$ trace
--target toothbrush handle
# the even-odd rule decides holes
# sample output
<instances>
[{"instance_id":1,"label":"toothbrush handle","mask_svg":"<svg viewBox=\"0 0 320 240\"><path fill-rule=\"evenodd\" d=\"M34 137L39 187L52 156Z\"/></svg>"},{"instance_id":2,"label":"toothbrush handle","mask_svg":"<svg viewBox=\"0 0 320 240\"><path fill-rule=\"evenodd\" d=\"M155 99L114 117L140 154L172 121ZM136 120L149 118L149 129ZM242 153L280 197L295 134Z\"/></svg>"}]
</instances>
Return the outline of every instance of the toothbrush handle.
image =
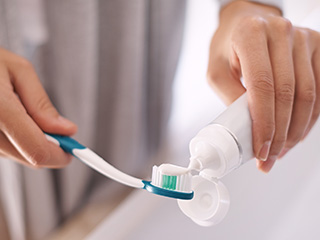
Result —
<instances>
[{"instance_id":1,"label":"toothbrush handle","mask_svg":"<svg viewBox=\"0 0 320 240\"><path fill-rule=\"evenodd\" d=\"M51 142L55 143L56 145L61 147L65 152L71 154L76 157L73 152L73 150L78 149L86 149L86 147L79 143L75 140L72 138L65 136L58 135L45 133L46 138Z\"/></svg>"},{"instance_id":2,"label":"toothbrush handle","mask_svg":"<svg viewBox=\"0 0 320 240\"><path fill-rule=\"evenodd\" d=\"M71 154L80 160L93 169L102 174L114 180L126 185L136 188L144 188L144 184L141 179L136 178L126 174L117 169L111 165L91 150L82 145L75 140L69 137L65 136L58 135L45 133L46 138L50 141L61 147L64 151Z\"/></svg>"}]
</instances>

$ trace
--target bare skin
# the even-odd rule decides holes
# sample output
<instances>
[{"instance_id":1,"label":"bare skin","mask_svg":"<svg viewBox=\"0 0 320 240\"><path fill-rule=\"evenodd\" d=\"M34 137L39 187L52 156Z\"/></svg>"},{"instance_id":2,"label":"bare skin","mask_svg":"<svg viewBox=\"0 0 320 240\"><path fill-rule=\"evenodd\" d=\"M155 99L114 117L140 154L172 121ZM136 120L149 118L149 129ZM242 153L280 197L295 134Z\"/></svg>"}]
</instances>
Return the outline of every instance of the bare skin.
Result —
<instances>
[{"instance_id":1,"label":"bare skin","mask_svg":"<svg viewBox=\"0 0 320 240\"><path fill-rule=\"evenodd\" d=\"M4 49L0 49L0 139L0 155L11 158L22 164L36 168L44 167L49 168L59 168L64 167L71 161L71 157L58 147L46 140L42 131L64 135L71 135L75 133L77 129L76 125L70 121L60 116L56 109L54 108L42 86L31 64L24 59Z\"/></svg>"},{"instance_id":2,"label":"bare skin","mask_svg":"<svg viewBox=\"0 0 320 240\"><path fill-rule=\"evenodd\" d=\"M220 13L220 25L212 39L210 50L210 56L208 68L208 82L226 104L230 104L247 90L249 107L253 123L253 146L258 168L264 172L269 172L277 159L283 156L308 134L318 118L320 111L320 70L319 66L320 62L320 34L309 29L292 26L291 22L281 16L281 12L277 9L269 6L243 1L235 1L223 8ZM240 80L242 76L244 80L246 90Z\"/></svg>"}]
</instances>

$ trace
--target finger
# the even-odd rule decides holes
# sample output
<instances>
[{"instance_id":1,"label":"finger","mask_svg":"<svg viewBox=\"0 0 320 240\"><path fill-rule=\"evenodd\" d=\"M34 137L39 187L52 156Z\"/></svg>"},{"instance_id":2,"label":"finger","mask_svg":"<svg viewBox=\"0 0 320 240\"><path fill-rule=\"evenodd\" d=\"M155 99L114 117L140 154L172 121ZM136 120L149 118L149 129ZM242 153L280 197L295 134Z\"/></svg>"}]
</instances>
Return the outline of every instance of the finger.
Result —
<instances>
[{"instance_id":1,"label":"finger","mask_svg":"<svg viewBox=\"0 0 320 240\"><path fill-rule=\"evenodd\" d=\"M239 71L240 67L239 61L236 56L237 55L233 52L232 56L230 60L231 65L227 59L224 60L216 58L216 54L212 50L210 55L207 74L207 77L209 84L212 88L223 101L228 105L229 105L233 102L239 97L246 91L242 84L240 80L241 74Z\"/></svg>"},{"instance_id":2,"label":"finger","mask_svg":"<svg viewBox=\"0 0 320 240\"><path fill-rule=\"evenodd\" d=\"M0 130L0 155L14 160L21 164L22 164L29 167L33 167L33 165L32 165L24 159L24 158L14 147L2 132Z\"/></svg>"},{"instance_id":3,"label":"finger","mask_svg":"<svg viewBox=\"0 0 320 240\"><path fill-rule=\"evenodd\" d=\"M295 74L295 96L292 115L286 143L282 153L281 152L281 157L297 144L302 138L309 124L311 117L316 96L314 74L313 75L310 47L308 41L308 36L307 32L301 30L297 30L295 36L295 45L293 50L293 54Z\"/></svg>"},{"instance_id":4,"label":"finger","mask_svg":"<svg viewBox=\"0 0 320 240\"><path fill-rule=\"evenodd\" d=\"M275 94L275 131L268 158L265 163L260 163L259 168L265 172L269 172L285 144L291 119L294 98L295 88L294 66L292 56L292 50L293 46L292 41L292 27L289 21L282 18L275 19L276 23L269 25L274 28L269 30L272 34L268 38L269 46L269 51L271 63L273 71Z\"/></svg>"},{"instance_id":5,"label":"finger","mask_svg":"<svg viewBox=\"0 0 320 240\"><path fill-rule=\"evenodd\" d=\"M2 121L0 127L2 131L10 142L24 159L25 159L31 164L38 167L64 167L69 163L71 159L70 155L66 154L62 149L47 141L44 134L27 113L17 97L13 93L5 98L0 98L0 100L5 101L10 104L5 104L4 102L0 102L0 111L2 114Z\"/></svg>"},{"instance_id":6,"label":"finger","mask_svg":"<svg viewBox=\"0 0 320 240\"><path fill-rule=\"evenodd\" d=\"M7 66L9 70L15 90L28 113L39 126L43 131L65 135L70 135L76 133L76 125L70 121L60 116L56 109L55 109L46 93L43 88L31 64L27 61L12 54L10 54L9 62Z\"/></svg>"},{"instance_id":7,"label":"finger","mask_svg":"<svg viewBox=\"0 0 320 240\"><path fill-rule=\"evenodd\" d=\"M320 50L318 46L318 49L313 53L312 62L313 72L315 80L316 96L315 102L314 105L313 110L309 124L304 134L303 138L305 138L308 134L314 125L317 121L319 117L320 113L320 70L319 66L320 62Z\"/></svg>"},{"instance_id":8,"label":"finger","mask_svg":"<svg viewBox=\"0 0 320 240\"><path fill-rule=\"evenodd\" d=\"M274 89L272 69L270 63L266 37L264 31L264 23L259 21L246 28L245 32L240 36L245 36L235 42L234 47L240 62L245 84L247 88L248 100L249 108L252 120L253 144L253 150L256 157L261 160L266 160L269 153L269 151L274 132Z\"/></svg>"}]
</instances>

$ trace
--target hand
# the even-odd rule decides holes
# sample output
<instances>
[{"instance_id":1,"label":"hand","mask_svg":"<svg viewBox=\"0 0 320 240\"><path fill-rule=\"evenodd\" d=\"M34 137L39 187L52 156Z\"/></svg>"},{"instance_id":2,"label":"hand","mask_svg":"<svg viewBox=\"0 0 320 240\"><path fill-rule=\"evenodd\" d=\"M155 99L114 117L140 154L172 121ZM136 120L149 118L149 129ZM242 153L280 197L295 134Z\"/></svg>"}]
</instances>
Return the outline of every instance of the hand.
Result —
<instances>
[{"instance_id":1,"label":"hand","mask_svg":"<svg viewBox=\"0 0 320 240\"><path fill-rule=\"evenodd\" d=\"M210 49L210 56L208 70L209 83L217 93L227 104L231 103L247 90L249 107L253 124L253 150L257 159L267 161L257 161L258 168L265 172L269 172L276 160L287 152L306 136L318 118L320 110L320 33L311 30L292 26L290 22L282 17L279 10L269 6L243 1L234 1L221 10L219 27L213 37ZM240 80L243 75L245 89Z\"/></svg>"},{"instance_id":2,"label":"hand","mask_svg":"<svg viewBox=\"0 0 320 240\"><path fill-rule=\"evenodd\" d=\"M47 141L42 131L64 135L70 135L75 133L77 129L75 124L60 116L51 103L38 78L31 64L24 59L12 53L0 48L0 146L0 155L11 158L25 165L33 167L39 167L58 168L66 166L70 162L71 157L58 147Z\"/></svg>"}]
</instances>

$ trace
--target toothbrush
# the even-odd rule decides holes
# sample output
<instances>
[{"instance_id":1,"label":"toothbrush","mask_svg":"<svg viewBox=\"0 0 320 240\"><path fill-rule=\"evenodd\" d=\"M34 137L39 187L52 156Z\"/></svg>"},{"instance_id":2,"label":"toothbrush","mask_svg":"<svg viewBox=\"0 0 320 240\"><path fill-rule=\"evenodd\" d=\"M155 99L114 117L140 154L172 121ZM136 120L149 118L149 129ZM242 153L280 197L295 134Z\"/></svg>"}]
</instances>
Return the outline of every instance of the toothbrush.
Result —
<instances>
[{"instance_id":1,"label":"toothbrush","mask_svg":"<svg viewBox=\"0 0 320 240\"><path fill-rule=\"evenodd\" d=\"M162 164L159 166L154 166L152 170L152 181L142 180L126 174L115 168L91 150L82 145L70 137L50 134L45 134L48 140L59 146L66 152L71 154L101 174L130 187L144 189L152 193L163 196L177 199L179 207L185 215L201 226L212 226L222 221L228 212L230 203L230 197L227 189L220 179L249 160L253 157L252 144L251 121L246 94L244 94L224 111L220 116L207 126L202 129L190 142L189 147L191 156L189 166L185 168L169 164Z\"/></svg>"},{"instance_id":2,"label":"toothbrush","mask_svg":"<svg viewBox=\"0 0 320 240\"><path fill-rule=\"evenodd\" d=\"M66 152L71 154L83 162L90 167L103 175L130 187L144 189L152 193L163 196L177 199L188 200L192 199L194 194L191 188L191 175L188 170L188 169L169 164L162 164L159 168L154 165L153 171L152 182L136 178L122 172L111 165L106 161L88 148L82 145L70 137L45 133L46 138L51 142L62 148Z\"/></svg>"}]
</instances>

